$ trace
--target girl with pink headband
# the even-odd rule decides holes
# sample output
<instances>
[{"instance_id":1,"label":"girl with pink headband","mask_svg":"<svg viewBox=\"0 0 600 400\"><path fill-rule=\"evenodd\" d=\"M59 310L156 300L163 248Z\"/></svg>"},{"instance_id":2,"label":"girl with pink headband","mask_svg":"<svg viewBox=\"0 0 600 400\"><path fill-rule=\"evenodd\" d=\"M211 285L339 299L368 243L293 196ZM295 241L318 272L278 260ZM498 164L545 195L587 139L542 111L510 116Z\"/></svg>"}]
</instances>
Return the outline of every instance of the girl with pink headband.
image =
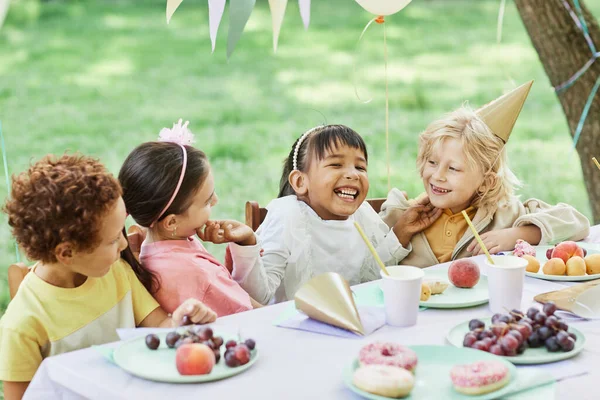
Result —
<instances>
[{"instance_id":1,"label":"girl with pink headband","mask_svg":"<svg viewBox=\"0 0 600 400\"><path fill-rule=\"evenodd\" d=\"M241 251L255 253L258 258L260 250L253 229L235 220L210 221L211 210L218 202L211 166L204 152L191 146L193 135L188 128L188 121L184 125L180 119L171 129L164 128L159 134L159 141L143 143L133 150L126 159L119 173L119 180L123 188L123 197L128 212L139 225L148 228L146 238L141 247L140 259L142 266L156 276L157 282L151 292L163 308L168 312L175 309L182 299L190 297L203 301L220 316L227 315L252 309L257 303L233 280L228 270L206 250L199 239L218 244L229 243L232 256Z\"/></svg>"}]
</instances>

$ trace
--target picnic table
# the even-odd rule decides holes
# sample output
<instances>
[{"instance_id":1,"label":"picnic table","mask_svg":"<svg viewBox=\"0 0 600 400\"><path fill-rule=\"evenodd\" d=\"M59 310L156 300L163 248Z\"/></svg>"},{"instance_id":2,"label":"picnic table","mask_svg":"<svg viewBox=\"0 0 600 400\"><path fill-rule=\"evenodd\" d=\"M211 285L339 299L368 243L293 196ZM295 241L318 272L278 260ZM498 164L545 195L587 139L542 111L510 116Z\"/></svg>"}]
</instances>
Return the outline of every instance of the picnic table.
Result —
<instances>
[{"instance_id":1,"label":"picnic table","mask_svg":"<svg viewBox=\"0 0 600 400\"><path fill-rule=\"evenodd\" d=\"M260 353L257 363L246 371L232 378L203 384L171 384L148 381L131 375L105 359L97 350L89 348L48 358L44 360L26 392L25 399L47 399L51 398L72 399L187 399L358 399L361 398L345 387L342 378L344 369L356 358L361 347L373 341L392 341L407 345L447 345L446 334L453 327L462 321L491 315L487 305L463 309L429 309L419 312L417 325L407 328L383 327L367 337L351 339L277 327L272 322L291 306L287 302L217 319L212 326L215 331L242 332L243 336L255 339ZM541 366L557 378L557 382L540 397L540 392L525 393L514 398L552 398L546 396L555 392L555 398L592 399L600 398L596 385L600 380L600 320L573 319L566 322L584 333L586 337L585 349L575 358ZM521 310L525 310L535 303L533 299L538 294L564 288L573 284L569 282L552 282L526 277ZM600 243L600 226L594 226L585 243ZM478 256L473 259L483 266L483 256ZM357 286L378 285L378 280ZM119 342L104 346L116 347ZM431 268L445 268L443 264Z\"/></svg>"}]
</instances>

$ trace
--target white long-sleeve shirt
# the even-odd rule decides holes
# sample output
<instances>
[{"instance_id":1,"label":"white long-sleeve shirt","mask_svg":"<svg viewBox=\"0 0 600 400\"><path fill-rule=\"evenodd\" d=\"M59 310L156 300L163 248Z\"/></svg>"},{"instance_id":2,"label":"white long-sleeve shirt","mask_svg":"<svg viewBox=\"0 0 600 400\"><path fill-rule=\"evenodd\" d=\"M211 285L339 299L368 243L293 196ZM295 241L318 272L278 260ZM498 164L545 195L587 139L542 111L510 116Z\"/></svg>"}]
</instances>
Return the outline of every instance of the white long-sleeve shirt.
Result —
<instances>
[{"instance_id":1,"label":"white long-sleeve shirt","mask_svg":"<svg viewBox=\"0 0 600 400\"><path fill-rule=\"evenodd\" d=\"M374 246L385 265L394 265L409 253L411 249L403 249L396 236L366 201L356 212L346 220L322 220L313 209L294 195L272 200L267 207L268 213L257 233L260 246L231 246L234 268L232 276L254 299L263 304L293 299L296 292L300 287L314 276L327 272L336 272L343 276L351 285L373 280L379 278L379 268L354 225L354 220L359 223ZM256 247L262 248L264 252L262 257L257 253Z\"/></svg>"}]
</instances>

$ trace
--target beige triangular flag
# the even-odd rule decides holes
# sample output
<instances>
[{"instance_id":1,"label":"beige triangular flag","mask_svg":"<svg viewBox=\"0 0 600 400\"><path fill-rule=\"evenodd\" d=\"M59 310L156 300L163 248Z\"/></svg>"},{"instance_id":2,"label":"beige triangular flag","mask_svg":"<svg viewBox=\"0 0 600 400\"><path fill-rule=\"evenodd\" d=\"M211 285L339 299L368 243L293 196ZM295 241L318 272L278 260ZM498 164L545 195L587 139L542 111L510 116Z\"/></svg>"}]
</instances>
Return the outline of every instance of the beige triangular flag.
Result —
<instances>
[{"instance_id":1,"label":"beige triangular flag","mask_svg":"<svg viewBox=\"0 0 600 400\"><path fill-rule=\"evenodd\" d=\"M303 312L308 316L316 320L348 330L364 336L364 329L359 315L349 286L346 280L340 274L329 272L314 277L300 288L295 295L295 304L297 309Z\"/></svg>"},{"instance_id":2,"label":"beige triangular flag","mask_svg":"<svg viewBox=\"0 0 600 400\"><path fill-rule=\"evenodd\" d=\"M167 24L169 23L174 13L182 2L184 0L167 0L166 11Z\"/></svg>"},{"instance_id":3,"label":"beige triangular flag","mask_svg":"<svg viewBox=\"0 0 600 400\"><path fill-rule=\"evenodd\" d=\"M526 100L534 80L531 80L478 109L476 112L479 116L486 124L494 134L502 139L506 143L510 136L516 121Z\"/></svg>"},{"instance_id":4,"label":"beige triangular flag","mask_svg":"<svg viewBox=\"0 0 600 400\"><path fill-rule=\"evenodd\" d=\"M269 6L271 11L273 30L273 46L274 52L277 52L278 40L288 0L269 0Z\"/></svg>"}]
</instances>

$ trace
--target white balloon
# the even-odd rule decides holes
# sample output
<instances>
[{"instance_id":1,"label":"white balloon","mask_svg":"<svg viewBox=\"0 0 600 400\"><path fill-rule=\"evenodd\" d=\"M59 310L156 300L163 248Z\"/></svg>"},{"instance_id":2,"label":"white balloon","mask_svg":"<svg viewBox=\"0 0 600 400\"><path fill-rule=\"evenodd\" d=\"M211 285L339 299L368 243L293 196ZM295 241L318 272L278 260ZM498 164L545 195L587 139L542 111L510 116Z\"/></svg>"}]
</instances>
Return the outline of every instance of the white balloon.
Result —
<instances>
[{"instance_id":1,"label":"white balloon","mask_svg":"<svg viewBox=\"0 0 600 400\"><path fill-rule=\"evenodd\" d=\"M395 14L407 6L412 0L355 0L360 5L367 11L373 14L378 15L383 15L383 16Z\"/></svg>"}]
</instances>

